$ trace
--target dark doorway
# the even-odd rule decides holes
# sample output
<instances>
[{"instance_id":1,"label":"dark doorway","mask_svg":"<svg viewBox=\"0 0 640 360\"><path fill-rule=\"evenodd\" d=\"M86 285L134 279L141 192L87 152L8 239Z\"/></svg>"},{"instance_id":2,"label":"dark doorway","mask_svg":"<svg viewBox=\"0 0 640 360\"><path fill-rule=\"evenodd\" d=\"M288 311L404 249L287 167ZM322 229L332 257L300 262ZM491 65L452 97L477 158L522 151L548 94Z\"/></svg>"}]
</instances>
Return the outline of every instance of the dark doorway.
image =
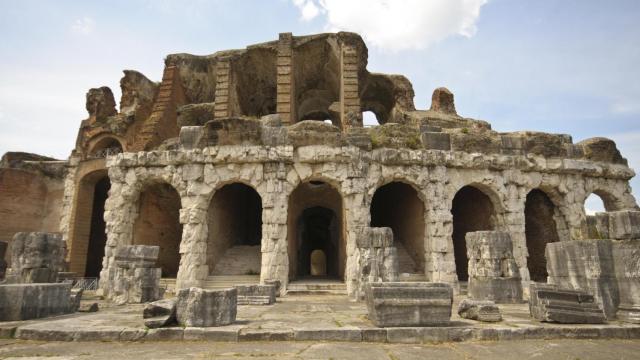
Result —
<instances>
[{"instance_id":1,"label":"dark doorway","mask_svg":"<svg viewBox=\"0 0 640 360\"><path fill-rule=\"evenodd\" d=\"M322 207L313 207L304 210L299 220L298 257L298 275L303 277L312 275L311 267L312 261L311 262L312 253L316 250L321 250L325 255L326 272L326 276L339 277L338 256L338 242L336 218L335 214L332 210Z\"/></svg>"},{"instance_id":2,"label":"dark doorway","mask_svg":"<svg viewBox=\"0 0 640 360\"><path fill-rule=\"evenodd\" d=\"M106 225L104 219L104 215L105 203L108 196L108 192L110 188L110 182L108 177L104 177L96 183L93 196L93 206L91 216L91 223L88 248L87 259L85 270L85 277L99 277L102 265L107 237L106 236Z\"/></svg>"},{"instance_id":3,"label":"dark doorway","mask_svg":"<svg viewBox=\"0 0 640 360\"><path fill-rule=\"evenodd\" d=\"M528 253L527 265L530 275L531 281L546 282L548 275L546 266L545 249L547 243L559 241L556 222L554 218L556 207L546 193L538 189L534 189L527 194L525 205L525 226L526 242Z\"/></svg>"},{"instance_id":4,"label":"dark doorway","mask_svg":"<svg viewBox=\"0 0 640 360\"><path fill-rule=\"evenodd\" d=\"M469 232L495 229L495 212L493 204L488 196L478 189L472 186L465 186L458 191L454 197L452 204L453 226L453 232L452 236L453 240L456 270L459 281L468 281L468 260L465 236Z\"/></svg>"}]
</instances>

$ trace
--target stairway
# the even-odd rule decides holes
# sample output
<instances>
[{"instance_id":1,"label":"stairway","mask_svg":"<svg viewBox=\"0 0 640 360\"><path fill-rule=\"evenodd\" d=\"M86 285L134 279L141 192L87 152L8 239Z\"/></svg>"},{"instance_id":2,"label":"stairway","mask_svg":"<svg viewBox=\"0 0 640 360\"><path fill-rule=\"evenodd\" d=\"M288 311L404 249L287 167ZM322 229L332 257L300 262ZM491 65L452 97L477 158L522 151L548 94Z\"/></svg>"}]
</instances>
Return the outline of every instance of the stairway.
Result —
<instances>
[{"instance_id":1,"label":"stairway","mask_svg":"<svg viewBox=\"0 0 640 360\"><path fill-rule=\"evenodd\" d=\"M251 285L260 283L260 275L217 275L213 276L209 276L201 288L206 289L219 289L230 288L236 285ZM160 281L160 287L166 288L168 293L175 293L176 278L162 278Z\"/></svg>"},{"instance_id":2,"label":"stairway","mask_svg":"<svg viewBox=\"0 0 640 360\"><path fill-rule=\"evenodd\" d=\"M347 295L347 291L346 284L338 279L316 278L306 278L304 279L296 280L289 283L287 287L287 295Z\"/></svg>"},{"instance_id":3,"label":"stairway","mask_svg":"<svg viewBox=\"0 0 640 360\"><path fill-rule=\"evenodd\" d=\"M407 273L411 274L415 273L416 266L414 261L406 249L401 243L398 242L394 244L397 250L398 267L399 273Z\"/></svg>"},{"instance_id":4,"label":"stairway","mask_svg":"<svg viewBox=\"0 0 640 360\"><path fill-rule=\"evenodd\" d=\"M252 246L240 245L228 248L223 255L218 261L213 272L213 275L240 275L259 274L261 267L261 245Z\"/></svg>"}]
</instances>

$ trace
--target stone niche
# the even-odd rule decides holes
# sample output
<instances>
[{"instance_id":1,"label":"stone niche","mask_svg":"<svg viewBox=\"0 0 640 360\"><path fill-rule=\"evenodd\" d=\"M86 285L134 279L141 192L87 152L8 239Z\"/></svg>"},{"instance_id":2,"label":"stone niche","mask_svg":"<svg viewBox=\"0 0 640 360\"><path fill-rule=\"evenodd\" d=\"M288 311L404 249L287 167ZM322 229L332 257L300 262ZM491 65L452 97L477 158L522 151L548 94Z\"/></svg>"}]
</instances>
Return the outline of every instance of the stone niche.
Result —
<instances>
[{"instance_id":1,"label":"stone niche","mask_svg":"<svg viewBox=\"0 0 640 360\"><path fill-rule=\"evenodd\" d=\"M161 268L154 267L158 258L159 250L159 246L137 245L120 246L116 250L115 259L116 265L113 283L113 287L108 294L109 298L118 304L131 303L142 303L154 301L160 299L162 295L160 288Z\"/></svg>"},{"instance_id":2,"label":"stone niche","mask_svg":"<svg viewBox=\"0 0 640 360\"><path fill-rule=\"evenodd\" d=\"M451 316L453 299L453 289L449 284L441 283L411 282L386 282L382 283L369 283L366 288L366 301L369 319L378 327L401 327L424 326L434 326L448 324Z\"/></svg>"},{"instance_id":3,"label":"stone niche","mask_svg":"<svg viewBox=\"0 0 640 360\"><path fill-rule=\"evenodd\" d=\"M19 232L14 235L11 248L11 278L9 282L18 283L49 283L56 282L58 273L65 270L65 264L66 244L62 239L61 234L40 232Z\"/></svg>"},{"instance_id":4,"label":"stone niche","mask_svg":"<svg viewBox=\"0 0 640 360\"><path fill-rule=\"evenodd\" d=\"M489 300L499 303L517 303L522 302L522 289L520 273L514 258L511 238L508 233L497 231L479 231L466 233L467 254L469 259L468 266L469 279L468 292L470 298L476 300Z\"/></svg>"},{"instance_id":5,"label":"stone niche","mask_svg":"<svg viewBox=\"0 0 640 360\"><path fill-rule=\"evenodd\" d=\"M640 240L623 240L619 241L603 239L605 240L590 240L550 243L546 247L547 268L549 275L549 283L565 288L588 292L593 295L598 303L603 307L607 319L613 319L617 317L622 320L636 323L640 322Z\"/></svg>"}]
</instances>

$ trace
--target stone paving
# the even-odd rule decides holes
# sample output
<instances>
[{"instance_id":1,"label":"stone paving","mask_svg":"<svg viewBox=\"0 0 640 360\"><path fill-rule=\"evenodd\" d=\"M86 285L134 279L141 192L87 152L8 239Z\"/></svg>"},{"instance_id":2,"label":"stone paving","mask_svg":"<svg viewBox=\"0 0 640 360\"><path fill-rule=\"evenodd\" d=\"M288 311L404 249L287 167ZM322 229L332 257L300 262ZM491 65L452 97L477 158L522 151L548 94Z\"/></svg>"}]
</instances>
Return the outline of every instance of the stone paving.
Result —
<instances>
[{"instance_id":1,"label":"stone paving","mask_svg":"<svg viewBox=\"0 0 640 360\"><path fill-rule=\"evenodd\" d=\"M454 314L449 326L416 328L377 328L368 320L364 303L351 301L345 296L320 295L301 295L278 298L277 304L270 306L238 306L237 322L228 326L205 328L186 328L178 327L155 329L145 329L142 317L143 305L116 306L106 302L101 302L101 311L94 313L79 313L52 318L19 322L0 322L0 335L4 338L28 340L93 341L143 341L165 340L254 341L264 340L279 341L331 341L409 343L423 343L480 340L511 340L581 338L595 339L599 338L640 339L640 326L615 321L604 325L558 325L536 322L530 318L527 304L500 305L504 320L496 323L483 323L459 318L455 311L458 298L454 304Z\"/></svg>"}]
</instances>

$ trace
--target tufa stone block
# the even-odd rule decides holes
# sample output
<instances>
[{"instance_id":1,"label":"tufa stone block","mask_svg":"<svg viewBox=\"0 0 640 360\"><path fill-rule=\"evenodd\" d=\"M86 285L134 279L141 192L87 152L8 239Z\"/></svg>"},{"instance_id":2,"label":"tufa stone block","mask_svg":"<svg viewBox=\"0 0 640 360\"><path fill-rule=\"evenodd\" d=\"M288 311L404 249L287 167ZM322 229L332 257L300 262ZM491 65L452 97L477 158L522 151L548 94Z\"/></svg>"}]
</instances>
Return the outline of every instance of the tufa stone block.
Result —
<instances>
[{"instance_id":1,"label":"tufa stone block","mask_svg":"<svg viewBox=\"0 0 640 360\"><path fill-rule=\"evenodd\" d=\"M176 317L179 325L189 327L207 327L228 325L235 322L237 311L237 292L236 288L220 290L207 290L193 287L188 289L182 289L177 293L176 312Z\"/></svg>"}]
</instances>

